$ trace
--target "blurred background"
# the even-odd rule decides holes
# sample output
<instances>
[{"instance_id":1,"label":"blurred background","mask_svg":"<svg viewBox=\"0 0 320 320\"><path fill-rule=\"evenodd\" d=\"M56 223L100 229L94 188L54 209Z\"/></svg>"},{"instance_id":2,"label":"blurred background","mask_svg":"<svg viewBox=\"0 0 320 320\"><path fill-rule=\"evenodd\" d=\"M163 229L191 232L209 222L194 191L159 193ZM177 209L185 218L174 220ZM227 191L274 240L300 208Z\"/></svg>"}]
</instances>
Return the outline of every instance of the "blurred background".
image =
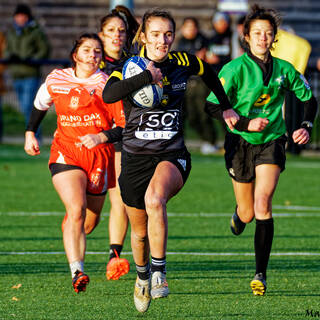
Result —
<instances>
[{"instance_id":1,"label":"blurred background","mask_svg":"<svg viewBox=\"0 0 320 320\"><path fill-rule=\"evenodd\" d=\"M47 36L50 44L50 57L41 61L42 67L41 77L42 81L53 68L59 68L68 66L68 58L74 39L83 32L98 32L100 27L100 20L110 9L119 4L129 7L137 18L141 18L146 10L159 6L170 11L176 20L177 26L177 44L181 34L181 27L185 17L194 17L198 20L200 32L210 39L212 30L213 18L217 11L228 14L231 31L230 59L238 56L241 49L238 41L239 33L237 26L240 19L246 12L249 6L256 3L268 8L273 8L280 12L283 18L281 28L306 40L311 45L311 53L307 55L307 63L304 73L312 88L315 96L320 102L320 74L317 64L320 54L320 0L257 0L253 1L239 0L185 0L181 1L175 0L126 0L122 1L92 0L31 0L27 1L5 0L0 0L0 32L5 35L12 24L14 12L18 4L27 4L32 11L33 16ZM2 143L14 142L16 137L23 137L24 129L24 120L19 107L19 103L12 82L12 77L5 63L0 70L3 79L4 87L1 92L3 131ZM306 149L320 152L320 128L318 115L312 135L312 142ZM52 135L55 125L54 112L51 112L46 118L43 124L43 133L45 137ZM196 130L187 125L187 138L194 141L202 141ZM293 126L300 121L301 114L297 113L287 121L293 122L287 126ZM217 125L217 146L223 138L223 129ZM302 152L289 146L289 151L296 153ZM290 51L290 45L286 48ZM295 101L289 103L294 105Z\"/></svg>"}]
</instances>

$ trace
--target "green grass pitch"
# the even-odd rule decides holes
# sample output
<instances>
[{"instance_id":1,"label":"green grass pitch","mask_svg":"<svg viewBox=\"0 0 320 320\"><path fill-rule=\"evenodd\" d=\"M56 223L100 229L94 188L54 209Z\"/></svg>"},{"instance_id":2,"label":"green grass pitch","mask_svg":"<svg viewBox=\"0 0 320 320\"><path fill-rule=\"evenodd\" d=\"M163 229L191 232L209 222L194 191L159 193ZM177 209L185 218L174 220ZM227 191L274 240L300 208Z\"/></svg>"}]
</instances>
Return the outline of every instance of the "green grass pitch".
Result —
<instances>
[{"instance_id":1,"label":"green grass pitch","mask_svg":"<svg viewBox=\"0 0 320 320\"><path fill-rule=\"evenodd\" d=\"M235 204L230 180L225 170L222 156L202 156L192 153L193 167L190 177L182 191L168 203L169 227L167 266L167 277L171 293L168 298L152 301L148 313L141 315L135 310L133 302L133 288L136 275L128 235L125 243L123 256L130 261L131 267L129 274L117 281L106 281L105 274L108 246L108 200L106 202L101 223L93 233L88 236L85 269L91 280L85 293L77 294L72 290L70 274L63 247L60 226L64 209L52 186L47 164L49 149L44 147L40 156L35 159L25 155L22 146L0 145L0 319L140 319L278 319L282 320L320 318L320 199L320 160L289 156L286 169L281 175L279 184L274 197L275 236L268 270L267 291L265 297L256 297L252 295L249 285L255 270L253 251L254 222L249 225L240 237L233 236L229 229L229 220Z\"/></svg>"}]
</instances>

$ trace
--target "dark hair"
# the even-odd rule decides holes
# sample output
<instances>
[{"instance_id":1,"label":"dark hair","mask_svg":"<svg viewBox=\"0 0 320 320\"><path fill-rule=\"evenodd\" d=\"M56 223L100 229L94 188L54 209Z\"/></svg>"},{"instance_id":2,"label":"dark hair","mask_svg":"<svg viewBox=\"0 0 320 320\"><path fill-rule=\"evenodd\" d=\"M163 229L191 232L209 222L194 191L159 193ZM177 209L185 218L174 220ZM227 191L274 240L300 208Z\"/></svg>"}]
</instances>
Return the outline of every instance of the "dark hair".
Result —
<instances>
[{"instance_id":1,"label":"dark hair","mask_svg":"<svg viewBox=\"0 0 320 320\"><path fill-rule=\"evenodd\" d=\"M189 20L193 22L196 28L199 29L199 23L198 19L192 16L187 16L189 17L185 17L183 20L183 24L187 21Z\"/></svg>"},{"instance_id":2,"label":"dark hair","mask_svg":"<svg viewBox=\"0 0 320 320\"><path fill-rule=\"evenodd\" d=\"M251 10L246 16L244 23L243 36L244 34L243 41L243 45L247 51L250 50L249 46L245 39L245 35L249 35L251 24L252 21L257 20L268 20L270 23L272 27L274 32L274 36L276 36L281 20L281 16L280 15L276 10L272 9L267 9L256 4L254 4L251 9Z\"/></svg>"},{"instance_id":3,"label":"dark hair","mask_svg":"<svg viewBox=\"0 0 320 320\"><path fill-rule=\"evenodd\" d=\"M142 23L139 28L133 41L134 42L136 42L141 45L140 38L141 33L145 33L148 20L153 17L158 17L169 20L172 24L173 29L173 33L175 33L176 28L176 24L175 21L172 16L169 12L164 10L160 8L154 8L156 9L149 10L144 14L142 19Z\"/></svg>"},{"instance_id":4,"label":"dark hair","mask_svg":"<svg viewBox=\"0 0 320 320\"><path fill-rule=\"evenodd\" d=\"M28 5L24 4L18 4L15 9L13 16L14 14L14 16L18 14L24 14L29 17L28 18L29 20L33 19L33 18L30 7Z\"/></svg>"},{"instance_id":5,"label":"dark hair","mask_svg":"<svg viewBox=\"0 0 320 320\"><path fill-rule=\"evenodd\" d=\"M252 6L251 10L247 15L244 22L244 35L249 35L251 23L254 20L268 20L273 28L274 34L275 35L277 34L278 28L280 24L281 19L280 14L276 11L272 9L268 9L261 7L256 4Z\"/></svg>"},{"instance_id":6,"label":"dark hair","mask_svg":"<svg viewBox=\"0 0 320 320\"><path fill-rule=\"evenodd\" d=\"M73 56L74 53L78 53L77 52L79 48L83 43L85 41L88 39L92 39L98 41L101 47L102 53L102 59L104 59L104 50L103 43L100 37L95 33L85 33L81 35L75 41L72 49L70 53L70 57L72 66L75 67L75 62Z\"/></svg>"},{"instance_id":7,"label":"dark hair","mask_svg":"<svg viewBox=\"0 0 320 320\"><path fill-rule=\"evenodd\" d=\"M112 11L101 19L100 24L100 30L102 31L105 25L108 23L109 19L116 17L122 20L124 23L126 27L126 34L127 36L126 47L128 51L131 48L132 42L139 27L138 23L127 7L121 5L117 5Z\"/></svg>"}]
</instances>

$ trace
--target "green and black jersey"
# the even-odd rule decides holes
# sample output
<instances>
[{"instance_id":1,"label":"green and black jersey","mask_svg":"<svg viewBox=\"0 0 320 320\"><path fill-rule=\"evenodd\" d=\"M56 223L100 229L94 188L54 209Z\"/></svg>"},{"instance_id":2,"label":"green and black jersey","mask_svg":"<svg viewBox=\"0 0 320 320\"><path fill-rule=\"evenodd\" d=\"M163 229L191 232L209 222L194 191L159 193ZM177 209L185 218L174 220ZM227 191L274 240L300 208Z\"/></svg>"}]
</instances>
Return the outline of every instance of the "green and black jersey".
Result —
<instances>
[{"instance_id":1,"label":"green and black jersey","mask_svg":"<svg viewBox=\"0 0 320 320\"><path fill-rule=\"evenodd\" d=\"M219 73L219 77L221 82L234 110L240 115L252 119L259 117L268 118L269 123L265 129L261 132L251 132L234 130L233 133L241 135L247 142L254 144L262 144L273 140L286 133L285 123L282 114L282 108L286 90L293 91L298 99L304 102L312 98L312 93L309 85L304 76L297 71L289 62L278 58L272 57L273 69L272 74L268 83L264 84L262 71L258 64L245 53L241 56L225 65ZM219 103L213 92L211 92L207 99L210 102L215 104Z\"/></svg>"}]
</instances>

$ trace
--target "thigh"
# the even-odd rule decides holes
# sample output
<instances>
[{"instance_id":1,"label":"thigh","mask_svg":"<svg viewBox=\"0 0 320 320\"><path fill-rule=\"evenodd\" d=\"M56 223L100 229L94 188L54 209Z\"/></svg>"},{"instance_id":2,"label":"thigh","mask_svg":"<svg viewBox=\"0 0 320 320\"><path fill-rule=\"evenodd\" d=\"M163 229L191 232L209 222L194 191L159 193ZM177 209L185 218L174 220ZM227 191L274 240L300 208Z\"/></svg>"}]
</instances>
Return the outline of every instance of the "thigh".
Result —
<instances>
[{"instance_id":1,"label":"thigh","mask_svg":"<svg viewBox=\"0 0 320 320\"><path fill-rule=\"evenodd\" d=\"M183 179L179 169L172 163L168 161L161 161L157 166L155 171L151 179L146 192L146 197L156 194L167 202L170 198L177 194L179 190L183 187Z\"/></svg>"},{"instance_id":2,"label":"thigh","mask_svg":"<svg viewBox=\"0 0 320 320\"><path fill-rule=\"evenodd\" d=\"M84 171L79 169L64 171L54 175L52 178L52 181L55 188L66 208L67 212L69 208L77 207L86 208L86 195L87 177Z\"/></svg>"},{"instance_id":3,"label":"thigh","mask_svg":"<svg viewBox=\"0 0 320 320\"><path fill-rule=\"evenodd\" d=\"M244 183L237 182L236 180L232 179L233 187L237 205L238 207L238 214L241 220L246 223L251 221L254 217L254 182Z\"/></svg>"},{"instance_id":4,"label":"thigh","mask_svg":"<svg viewBox=\"0 0 320 320\"><path fill-rule=\"evenodd\" d=\"M257 199L261 198L266 199L270 202L274 193L276 187L279 179L281 169L278 165L270 164L264 164L256 167L256 175L255 194L255 198Z\"/></svg>"}]
</instances>

